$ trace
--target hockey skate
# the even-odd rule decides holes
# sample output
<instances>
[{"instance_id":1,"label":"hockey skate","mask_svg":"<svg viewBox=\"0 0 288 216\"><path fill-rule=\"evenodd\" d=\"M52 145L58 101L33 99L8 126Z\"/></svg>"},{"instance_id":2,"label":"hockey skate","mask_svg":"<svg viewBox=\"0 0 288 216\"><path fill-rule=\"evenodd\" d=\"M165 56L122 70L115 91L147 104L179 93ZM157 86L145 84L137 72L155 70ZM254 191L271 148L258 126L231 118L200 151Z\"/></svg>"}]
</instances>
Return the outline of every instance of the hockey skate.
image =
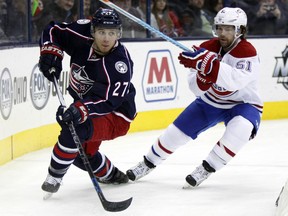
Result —
<instances>
[{"instance_id":1,"label":"hockey skate","mask_svg":"<svg viewBox=\"0 0 288 216\"><path fill-rule=\"evenodd\" d=\"M45 191L49 193L55 193L59 190L62 180L62 178L58 178L54 177L49 174L48 174L45 181L44 182L41 187L43 191Z\"/></svg>"},{"instance_id":2,"label":"hockey skate","mask_svg":"<svg viewBox=\"0 0 288 216\"><path fill-rule=\"evenodd\" d=\"M99 183L108 184L120 184L127 183L129 180L126 174L125 174L118 169L119 168L114 167L113 171L111 173L108 177L104 178L100 178L96 177Z\"/></svg>"},{"instance_id":3,"label":"hockey skate","mask_svg":"<svg viewBox=\"0 0 288 216\"><path fill-rule=\"evenodd\" d=\"M194 187L196 187L198 186L205 180L214 172L215 172L215 169L210 166L207 161L204 160L202 164L195 169L191 174L186 177L186 183L183 187L183 189Z\"/></svg>"},{"instance_id":4,"label":"hockey skate","mask_svg":"<svg viewBox=\"0 0 288 216\"><path fill-rule=\"evenodd\" d=\"M144 160L140 162L135 166L126 171L126 173L129 179L133 181L137 180L145 176L151 172L156 166L147 160L145 156L144 155Z\"/></svg>"}]
</instances>

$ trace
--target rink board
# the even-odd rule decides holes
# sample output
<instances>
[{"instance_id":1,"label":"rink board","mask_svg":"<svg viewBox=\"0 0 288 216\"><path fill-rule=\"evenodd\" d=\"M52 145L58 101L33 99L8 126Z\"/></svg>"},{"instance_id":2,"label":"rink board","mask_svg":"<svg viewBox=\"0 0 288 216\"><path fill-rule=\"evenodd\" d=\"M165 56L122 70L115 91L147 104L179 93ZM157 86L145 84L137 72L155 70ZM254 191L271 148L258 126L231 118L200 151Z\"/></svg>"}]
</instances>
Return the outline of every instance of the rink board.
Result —
<instances>
[{"instance_id":1,"label":"rink board","mask_svg":"<svg viewBox=\"0 0 288 216\"><path fill-rule=\"evenodd\" d=\"M44 79L37 66L39 51L39 47L26 47L1 50L0 55L0 100L0 165L29 152L50 146L55 144L60 129L55 120L55 114L59 103L52 85ZM134 62L134 71L133 82L137 90L136 101L138 114L130 129L131 132L159 129L164 128L172 122L177 116L196 97L189 91L186 78L189 71L179 64L177 59L180 49L164 41L130 43L125 42ZM250 40L255 46L258 51L261 61L260 91L264 102L263 120L288 118L288 94L287 81L288 77L287 48L287 38L281 39L256 39ZM65 99L68 105L72 100L65 90L68 84L69 59L66 54L63 63L63 72L60 79L60 85L63 91ZM192 44L198 45L203 41L180 41L189 48ZM266 48L265 44L272 45Z\"/></svg>"}]
</instances>

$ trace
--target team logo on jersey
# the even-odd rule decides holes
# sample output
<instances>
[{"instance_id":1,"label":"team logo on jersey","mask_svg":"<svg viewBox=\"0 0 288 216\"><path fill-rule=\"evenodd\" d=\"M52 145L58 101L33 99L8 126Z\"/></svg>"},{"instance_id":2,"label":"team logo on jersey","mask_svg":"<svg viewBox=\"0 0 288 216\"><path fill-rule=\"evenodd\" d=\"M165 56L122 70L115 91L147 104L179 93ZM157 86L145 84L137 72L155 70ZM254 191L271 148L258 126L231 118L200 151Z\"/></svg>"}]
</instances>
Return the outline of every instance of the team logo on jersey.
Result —
<instances>
[{"instance_id":1,"label":"team logo on jersey","mask_svg":"<svg viewBox=\"0 0 288 216\"><path fill-rule=\"evenodd\" d=\"M73 63L71 67L71 70L69 84L72 89L76 92L78 96L82 99L85 94L92 88L94 81L89 78L85 70L84 69L85 66L82 67L78 65Z\"/></svg>"},{"instance_id":2,"label":"team logo on jersey","mask_svg":"<svg viewBox=\"0 0 288 216\"><path fill-rule=\"evenodd\" d=\"M128 71L128 67L127 66L124 62L120 61L119 61L115 63L115 68L119 73L124 74Z\"/></svg>"},{"instance_id":3,"label":"team logo on jersey","mask_svg":"<svg viewBox=\"0 0 288 216\"><path fill-rule=\"evenodd\" d=\"M218 84L213 84L212 87L213 92L218 96L222 98L224 97L228 97L232 95L238 91L228 91L224 88L220 86L216 85Z\"/></svg>"},{"instance_id":4,"label":"team logo on jersey","mask_svg":"<svg viewBox=\"0 0 288 216\"><path fill-rule=\"evenodd\" d=\"M273 76L271 77L276 77L277 79L277 83L279 83L283 85L285 89L287 89L288 91L288 60L287 62L288 56L288 46L286 46L286 47L282 53L282 56L280 57L275 57L276 59L276 64L274 69Z\"/></svg>"}]
</instances>

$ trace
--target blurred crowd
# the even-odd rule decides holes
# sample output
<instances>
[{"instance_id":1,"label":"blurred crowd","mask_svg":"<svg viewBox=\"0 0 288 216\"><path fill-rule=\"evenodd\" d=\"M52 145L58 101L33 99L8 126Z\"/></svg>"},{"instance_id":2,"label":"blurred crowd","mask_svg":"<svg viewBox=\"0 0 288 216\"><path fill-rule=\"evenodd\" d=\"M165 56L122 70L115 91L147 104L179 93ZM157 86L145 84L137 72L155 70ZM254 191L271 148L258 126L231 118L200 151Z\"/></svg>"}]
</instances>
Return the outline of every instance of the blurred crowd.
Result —
<instances>
[{"instance_id":1,"label":"blurred crowd","mask_svg":"<svg viewBox=\"0 0 288 216\"><path fill-rule=\"evenodd\" d=\"M110 0L115 4L131 14L148 23L156 29L170 37L193 37L195 36L212 37L211 31L215 16L219 10L225 7L240 7L245 11L248 17L248 35L288 35L288 0L244 0L240 1L234 0ZM59 22L70 22L82 18L90 19L98 7L107 7L97 0L0 0L0 44L4 42L36 42L44 27L52 20ZM123 38L143 38L150 37L155 38L159 37L157 34L146 31L142 26L121 15L123 30Z\"/></svg>"}]
</instances>

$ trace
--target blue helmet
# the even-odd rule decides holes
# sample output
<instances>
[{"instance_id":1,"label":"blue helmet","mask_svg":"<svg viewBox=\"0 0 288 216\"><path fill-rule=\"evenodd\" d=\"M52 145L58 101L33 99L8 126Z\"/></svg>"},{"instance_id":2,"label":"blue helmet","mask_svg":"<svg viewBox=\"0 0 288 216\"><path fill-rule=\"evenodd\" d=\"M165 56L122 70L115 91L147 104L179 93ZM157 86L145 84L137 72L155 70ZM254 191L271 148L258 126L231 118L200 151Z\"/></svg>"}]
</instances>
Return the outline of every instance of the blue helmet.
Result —
<instances>
[{"instance_id":1,"label":"blue helmet","mask_svg":"<svg viewBox=\"0 0 288 216\"><path fill-rule=\"evenodd\" d=\"M121 28L121 24L122 24L121 20L118 14L115 10L100 8L94 14L92 20L92 24L94 28L98 27L107 28Z\"/></svg>"}]
</instances>

